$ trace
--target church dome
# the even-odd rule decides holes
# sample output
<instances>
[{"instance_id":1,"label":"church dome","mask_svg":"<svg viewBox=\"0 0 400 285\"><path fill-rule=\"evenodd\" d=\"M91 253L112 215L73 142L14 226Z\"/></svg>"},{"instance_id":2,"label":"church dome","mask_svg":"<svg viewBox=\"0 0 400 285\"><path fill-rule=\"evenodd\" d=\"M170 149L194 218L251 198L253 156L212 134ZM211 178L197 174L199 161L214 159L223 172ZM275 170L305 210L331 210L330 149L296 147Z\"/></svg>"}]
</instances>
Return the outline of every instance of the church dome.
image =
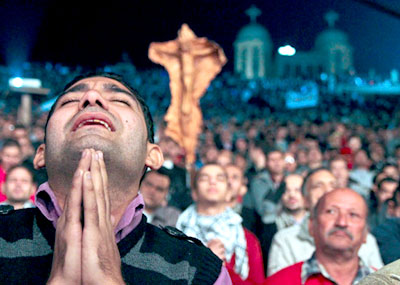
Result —
<instances>
[{"instance_id":1,"label":"church dome","mask_svg":"<svg viewBox=\"0 0 400 285\"><path fill-rule=\"evenodd\" d=\"M247 10L246 9L246 13L250 18L250 23L242 28L238 33L235 43L236 44L243 42L255 40L259 40L265 45L272 48L272 42L271 38L267 29L258 23L257 24L256 18L262 13L259 9L253 5Z\"/></svg>"},{"instance_id":2,"label":"church dome","mask_svg":"<svg viewBox=\"0 0 400 285\"><path fill-rule=\"evenodd\" d=\"M325 16L325 20L327 21L329 28L318 35L315 44L316 49L320 50L324 50L328 49L333 46L339 45L350 46L348 39L347 34L340 30L334 27L335 23L338 19L338 14L333 11L329 11Z\"/></svg>"},{"instance_id":3,"label":"church dome","mask_svg":"<svg viewBox=\"0 0 400 285\"><path fill-rule=\"evenodd\" d=\"M263 40L261 41L269 43L273 44L272 43L271 38L267 30L261 25L257 23L250 23L242 28L239 32L237 36L237 41L241 41L239 42L257 39Z\"/></svg>"},{"instance_id":4,"label":"church dome","mask_svg":"<svg viewBox=\"0 0 400 285\"><path fill-rule=\"evenodd\" d=\"M324 31L319 35L318 36L316 40L315 45L317 49L325 49L337 44L344 45L348 46L349 44L347 35L343 32L337 29L333 28Z\"/></svg>"}]
</instances>

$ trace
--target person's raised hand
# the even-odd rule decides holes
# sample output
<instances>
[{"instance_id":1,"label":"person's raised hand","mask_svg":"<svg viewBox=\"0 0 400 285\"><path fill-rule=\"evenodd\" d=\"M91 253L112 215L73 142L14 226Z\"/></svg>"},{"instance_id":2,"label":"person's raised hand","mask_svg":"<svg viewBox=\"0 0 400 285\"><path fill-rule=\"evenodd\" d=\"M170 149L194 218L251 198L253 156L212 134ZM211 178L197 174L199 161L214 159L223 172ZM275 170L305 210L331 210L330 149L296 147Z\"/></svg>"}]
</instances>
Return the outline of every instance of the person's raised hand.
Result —
<instances>
[{"instance_id":1,"label":"person's raised hand","mask_svg":"<svg viewBox=\"0 0 400 285\"><path fill-rule=\"evenodd\" d=\"M111 218L111 209L109 195L107 188L107 174L102 152L91 149L90 154L91 158L90 171L85 171L83 178L83 203L84 223L82 237L82 284L124 284L121 272L121 261L119 251L115 240L115 236Z\"/></svg>"},{"instance_id":2,"label":"person's raised hand","mask_svg":"<svg viewBox=\"0 0 400 285\"><path fill-rule=\"evenodd\" d=\"M224 245L220 239L213 239L208 242L207 247L218 257L222 260L225 261L226 257L225 256L225 249Z\"/></svg>"},{"instance_id":3,"label":"person's raised hand","mask_svg":"<svg viewBox=\"0 0 400 285\"><path fill-rule=\"evenodd\" d=\"M82 200L82 190L84 173L88 171L91 163L91 156L89 150L84 150L78 166L73 178L71 189L66 198L63 209L63 213L58 220L56 230L56 234L53 259L51 273L47 284L81 284L81 260L82 238L81 210Z\"/></svg>"}]
</instances>

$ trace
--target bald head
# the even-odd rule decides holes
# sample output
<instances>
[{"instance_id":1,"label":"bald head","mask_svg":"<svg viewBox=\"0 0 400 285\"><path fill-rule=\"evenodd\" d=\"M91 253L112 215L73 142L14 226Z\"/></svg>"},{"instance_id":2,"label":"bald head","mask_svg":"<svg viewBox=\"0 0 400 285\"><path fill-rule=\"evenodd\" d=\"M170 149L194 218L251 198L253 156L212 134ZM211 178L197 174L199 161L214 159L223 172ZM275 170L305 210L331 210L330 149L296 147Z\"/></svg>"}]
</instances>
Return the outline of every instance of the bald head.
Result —
<instances>
[{"instance_id":1,"label":"bald head","mask_svg":"<svg viewBox=\"0 0 400 285\"><path fill-rule=\"evenodd\" d=\"M365 218L368 214L368 208L364 198L359 194L355 191L349 188L338 188L326 193L319 199L314 208L311 214L314 218L320 213L321 209L323 209L327 200L330 200L330 197L334 197L334 199L338 198L338 201L341 201L351 203L349 204L359 205L359 209L365 212Z\"/></svg>"},{"instance_id":2,"label":"bald head","mask_svg":"<svg viewBox=\"0 0 400 285\"><path fill-rule=\"evenodd\" d=\"M340 255L349 258L357 258L358 251L362 244L365 243L367 234L367 206L365 201L362 196L357 193L353 190L348 188L339 188L326 193L319 199L312 213L311 220L309 227L310 233L314 239L316 247L317 255L323 255L335 258Z\"/></svg>"}]
</instances>

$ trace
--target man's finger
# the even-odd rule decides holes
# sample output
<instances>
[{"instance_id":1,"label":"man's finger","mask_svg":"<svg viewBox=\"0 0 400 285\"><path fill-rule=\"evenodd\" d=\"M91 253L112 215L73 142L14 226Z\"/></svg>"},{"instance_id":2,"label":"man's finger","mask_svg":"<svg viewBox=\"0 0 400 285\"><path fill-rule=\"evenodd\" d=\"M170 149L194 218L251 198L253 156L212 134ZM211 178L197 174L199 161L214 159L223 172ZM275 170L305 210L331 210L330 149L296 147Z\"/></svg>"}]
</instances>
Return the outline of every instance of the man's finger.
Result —
<instances>
[{"instance_id":1,"label":"man's finger","mask_svg":"<svg viewBox=\"0 0 400 285\"><path fill-rule=\"evenodd\" d=\"M80 222L81 213L82 197L82 193L83 173L89 169L90 164L90 160L89 151L85 149L82 154L82 156L72 181L72 185L71 189L67 195L64 206L63 213L65 213L65 222Z\"/></svg>"},{"instance_id":2,"label":"man's finger","mask_svg":"<svg viewBox=\"0 0 400 285\"><path fill-rule=\"evenodd\" d=\"M94 192L97 205L98 214L99 218L99 222L102 223L105 221L106 217L106 204L105 202L103 181L100 164L100 158L98 152L92 149L91 152L92 158L91 165L90 169L93 186L93 190Z\"/></svg>"},{"instance_id":3,"label":"man's finger","mask_svg":"<svg viewBox=\"0 0 400 285\"><path fill-rule=\"evenodd\" d=\"M109 193L107 188L108 184L108 175L107 173L103 155L104 154L100 151L97 152L99 159L99 161L101 176L103 180L103 193L105 201L106 211L106 216L109 217L110 217L111 213L111 208L109 198Z\"/></svg>"},{"instance_id":4,"label":"man's finger","mask_svg":"<svg viewBox=\"0 0 400 285\"><path fill-rule=\"evenodd\" d=\"M91 172L87 171L85 173L84 171L83 184L83 197L84 219L84 228L89 228L98 227L99 225L99 219L97 203L92 181Z\"/></svg>"}]
</instances>

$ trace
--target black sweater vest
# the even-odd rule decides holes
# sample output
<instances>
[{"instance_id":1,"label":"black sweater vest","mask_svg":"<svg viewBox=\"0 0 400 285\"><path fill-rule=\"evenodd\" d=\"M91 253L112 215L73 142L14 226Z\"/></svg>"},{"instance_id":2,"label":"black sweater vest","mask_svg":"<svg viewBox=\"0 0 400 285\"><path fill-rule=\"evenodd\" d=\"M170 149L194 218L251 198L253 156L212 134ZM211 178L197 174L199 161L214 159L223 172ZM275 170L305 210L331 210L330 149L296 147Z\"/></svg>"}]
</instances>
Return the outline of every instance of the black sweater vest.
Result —
<instances>
[{"instance_id":1,"label":"black sweater vest","mask_svg":"<svg viewBox=\"0 0 400 285\"><path fill-rule=\"evenodd\" d=\"M131 233L118 243L121 259L122 274L126 284L213 284L217 279L221 271L222 262L206 247L197 245L191 242L177 238L146 222L144 215L141 222ZM38 208L14 211L5 215L0 215L0 284L45 284L50 275L55 235L55 230L52 224L42 215Z\"/></svg>"}]
</instances>

